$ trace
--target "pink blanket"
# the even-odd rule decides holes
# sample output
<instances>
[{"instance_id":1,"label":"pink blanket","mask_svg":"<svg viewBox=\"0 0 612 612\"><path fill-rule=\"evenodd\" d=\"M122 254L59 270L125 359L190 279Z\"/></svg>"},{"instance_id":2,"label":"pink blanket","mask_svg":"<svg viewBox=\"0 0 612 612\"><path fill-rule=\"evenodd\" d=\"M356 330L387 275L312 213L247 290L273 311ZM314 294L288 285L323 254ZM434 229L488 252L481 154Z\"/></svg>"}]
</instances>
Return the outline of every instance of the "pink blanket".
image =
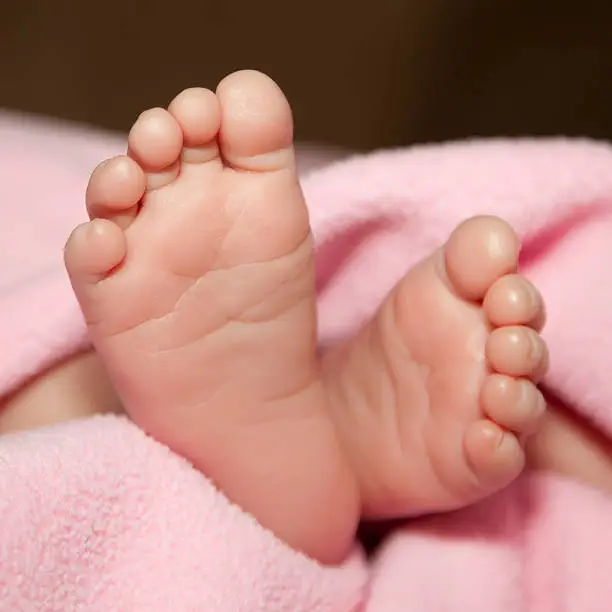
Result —
<instances>
[{"instance_id":1,"label":"pink blanket","mask_svg":"<svg viewBox=\"0 0 612 612\"><path fill-rule=\"evenodd\" d=\"M358 550L341 568L324 568L288 549L220 495L203 476L123 419L102 417L0 439L0 610L91 611L325 612L556 611L604 612L611 608L612 498L554 477L523 477L508 490L471 509L409 524L393 533L374 559L367 562ZM612 348L612 149L600 143L555 141L485 142L402 150L351 159L312 174L304 180L318 246L321 340L326 343L353 331L406 269L442 241L457 222L476 213L496 213L510 220L524 238L523 269L539 284L549 305L548 341L554 357L547 383L560 397L568 399L607 434L612 435L612 378L608 373ZM0 247L0 395L85 343L84 328L62 267L61 250L70 227L83 219L82 196L89 171L101 158L123 149L119 138L0 115L0 220L4 233Z\"/></svg>"}]
</instances>

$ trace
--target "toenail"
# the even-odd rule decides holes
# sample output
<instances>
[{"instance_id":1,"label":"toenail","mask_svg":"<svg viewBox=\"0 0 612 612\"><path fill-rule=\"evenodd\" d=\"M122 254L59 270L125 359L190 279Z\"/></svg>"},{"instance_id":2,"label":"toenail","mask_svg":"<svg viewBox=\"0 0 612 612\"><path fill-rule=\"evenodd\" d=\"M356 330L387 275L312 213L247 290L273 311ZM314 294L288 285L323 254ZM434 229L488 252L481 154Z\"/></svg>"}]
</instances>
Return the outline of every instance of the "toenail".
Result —
<instances>
[{"instance_id":1,"label":"toenail","mask_svg":"<svg viewBox=\"0 0 612 612\"><path fill-rule=\"evenodd\" d=\"M535 406L534 411L534 420L539 422L544 415L547 411L548 407L547 403L542 393L536 388L537 397Z\"/></svg>"},{"instance_id":2,"label":"toenail","mask_svg":"<svg viewBox=\"0 0 612 612\"><path fill-rule=\"evenodd\" d=\"M105 234L106 226L104 220L100 219L94 219L85 225L85 229L90 239L95 239Z\"/></svg>"},{"instance_id":3,"label":"toenail","mask_svg":"<svg viewBox=\"0 0 612 612\"><path fill-rule=\"evenodd\" d=\"M487 250L489 254L493 257L500 258L504 256L506 251L506 243L503 236L495 232L491 232L488 237L488 241Z\"/></svg>"},{"instance_id":4,"label":"toenail","mask_svg":"<svg viewBox=\"0 0 612 612\"><path fill-rule=\"evenodd\" d=\"M523 294L531 307L535 310L539 308L540 302L540 295L536 288L529 282L525 281L523 284Z\"/></svg>"},{"instance_id":5,"label":"toenail","mask_svg":"<svg viewBox=\"0 0 612 612\"><path fill-rule=\"evenodd\" d=\"M547 408L542 395L532 382L525 380L521 380L517 382L520 386L519 404L523 410L525 414L534 420L539 420Z\"/></svg>"},{"instance_id":6,"label":"toenail","mask_svg":"<svg viewBox=\"0 0 612 612\"><path fill-rule=\"evenodd\" d=\"M488 422L482 429L483 438L490 442L492 447L497 449L503 445L505 434L503 430L492 422Z\"/></svg>"},{"instance_id":7,"label":"toenail","mask_svg":"<svg viewBox=\"0 0 612 612\"><path fill-rule=\"evenodd\" d=\"M542 343L539 336L533 333L527 332L531 346L530 355L531 359L535 362L539 362L543 356L543 348Z\"/></svg>"}]
</instances>

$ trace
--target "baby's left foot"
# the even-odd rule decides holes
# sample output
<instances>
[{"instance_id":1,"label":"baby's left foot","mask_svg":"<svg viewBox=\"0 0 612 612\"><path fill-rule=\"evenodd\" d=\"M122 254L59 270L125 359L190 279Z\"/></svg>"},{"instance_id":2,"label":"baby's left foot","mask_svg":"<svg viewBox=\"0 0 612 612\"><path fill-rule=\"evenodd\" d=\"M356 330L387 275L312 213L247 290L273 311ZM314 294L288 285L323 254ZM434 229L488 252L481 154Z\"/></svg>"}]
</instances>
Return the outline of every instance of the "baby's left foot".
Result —
<instances>
[{"instance_id":1,"label":"baby's left foot","mask_svg":"<svg viewBox=\"0 0 612 612\"><path fill-rule=\"evenodd\" d=\"M526 461L521 439L535 431L545 409L545 401L536 384L547 368L547 347L538 333L544 322L544 305L537 289L517 273L519 240L510 226L496 217L475 217L458 226L444 245L409 271L382 304L376 316L356 337L326 354L323 368L332 402L332 413L359 478L364 516L371 518L390 518L455 509L477 501L511 483L521 472Z\"/></svg>"}]
</instances>

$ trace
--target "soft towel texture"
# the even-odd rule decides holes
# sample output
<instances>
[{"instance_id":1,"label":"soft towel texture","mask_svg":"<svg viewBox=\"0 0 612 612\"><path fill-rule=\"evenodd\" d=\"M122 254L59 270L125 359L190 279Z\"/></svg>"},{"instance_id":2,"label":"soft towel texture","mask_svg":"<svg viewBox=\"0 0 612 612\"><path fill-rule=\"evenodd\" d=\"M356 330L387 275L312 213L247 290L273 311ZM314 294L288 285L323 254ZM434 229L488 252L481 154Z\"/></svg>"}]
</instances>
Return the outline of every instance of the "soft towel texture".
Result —
<instances>
[{"instance_id":1,"label":"soft towel texture","mask_svg":"<svg viewBox=\"0 0 612 612\"><path fill-rule=\"evenodd\" d=\"M553 477L524 477L500 495L467 510L406 525L389 539L369 567L358 552L341 568L323 568L286 548L213 489L205 478L122 418L102 417L0 439L0 610L72 611L89 610L248 612L264 611L411 612L482 610L556 612L563 609L600 612L611 608L612 499L599 493ZM547 384L612 436L612 380L607 374L612 345L612 286L609 269L612 257L612 149L595 143L554 141L467 143L388 152L348 160L313 174L304 182L317 241L322 343L330 342L356 329L408 267L441 243L460 220L477 213L497 213L513 223L524 239L523 268L542 290L549 306L548 341L554 356ZM101 158L121 150L123 142L113 137L11 117L0 120L0 219L4 233L0 246L0 395L57 359L85 344L83 325L62 267L61 247L71 227L84 219L83 193L89 171Z\"/></svg>"}]
</instances>

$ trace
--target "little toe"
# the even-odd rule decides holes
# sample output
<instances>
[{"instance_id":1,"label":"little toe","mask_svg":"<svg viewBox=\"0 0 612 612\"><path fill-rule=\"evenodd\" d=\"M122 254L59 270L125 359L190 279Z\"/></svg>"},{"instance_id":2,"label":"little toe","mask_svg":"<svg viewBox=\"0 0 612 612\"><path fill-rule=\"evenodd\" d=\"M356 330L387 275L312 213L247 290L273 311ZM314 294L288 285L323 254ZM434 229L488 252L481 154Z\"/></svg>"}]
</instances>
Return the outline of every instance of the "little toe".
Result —
<instances>
[{"instance_id":1,"label":"little toe","mask_svg":"<svg viewBox=\"0 0 612 612\"><path fill-rule=\"evenodd\" d=\"M482 420L472 423L466 430L464 440L464 448L469 465L479 485L485 489L495 491L511 483L522 471L525 465L525 454L516 436L490 420Z\"/></svg>"},{"instance_id":2,"label":"little toe","mask_svg":"<svg viewBox=\"0 0 612 612\"><path fill-rule=\"evenodd\" d=\"M157 189L166 185L175 179L179 171L179 163L183 142L183 133L179 124L169 112L160 108L153 108L142 113L137 120L130 131L128 138L128 155L138 163L147 174L147 190Z\"/></svg>"},{"instance_id":3,"label":"little toe","mask_svg":"<svg viewBox=\"0 0 612 612\"><path fill-rule=\"evenodd\" d=\"M67 242L64 252L65 265L76 293L80 298L84 286L94 284L108 276L124 259L127 247L124 232L117 224L105 219L95 219L74 229Z\"/></svg>"},{"instance_id":4,"label":"little toe","mask_svg":"<svg viewBox=\"0 0 612 612\"><path fill-rule=\"evenodd\" d=\"M146 178L144 172L136 162L127 156L123 155L105 161L98 165L91 175L86 192L86 204L88 213L91 219L102 218L111 220L123 228L127 227L135 216L138 209L138 204L144 193L146 186Z\"/></svg>"},{"instance_id":5,"label":"little toe","mask_svg":"<svg viewBox=\"0 0 612 612\"><path fill-rule=\"evenodd\" d=\"M229 165L238 170L255 171L271 171L295 167L293 147L293 120L289 103L276 83L264 74L254 71L240 71L225 78L218 86L217 93L221 107L221 128L219 138L222 156Z\"/></svg>"},{"instance_id":6,"label":"little toe","mask_svg":"<svg viewBox=\"0 0 612 612\"><path fill-rule=\"evenodd\" d=\"M526 377L538 381L545 373L548 366L548 352L546 344L539 334L532 329L524 326L509 326L493 330L488 337L485 350L490 367L498 373L516 377Z\"/></svg>"},{"instance_id":7,"label":"little toe","mask_svg":"<svg viewBox=\"0 0 612 612\"><path fill-rule=\"evenodd\" d=\"M466 300L481 301L493 283L503 276L516 271L520 246L518 238L509 224L499 218L490 216L479 216L465 221L451 235L444 249L444 259L446 275L456 293Z\"/></svg>"},{"instance_id":8,"label":"little toe","mask_svg":"<svg viewBox=\"0 0 612 612\"><path fill-rule=\"evenodd\" d=\"M513 325L526 325L540 332L545 322L545 309L543 300L539 292L533 284L523 277L517 274L508 274L497 280L487 292L483 302L483 309L491 325L497 327Z\"/></svg>"},{"instance_id":9,"label":"little toe","mask_svg":"<svg viewBox=\"0 0 612 612\"><path fill-rule=\"evenodd\" d=\"M542 393L533 382L527 379L519 379L499 374L492 374L486 378L483 384L481 395L481 405L485 414L502 427L523 435L529 435L535 432L546 411L546 402Z\"/></svg>"},{"instance_id":10,"label":"little toe","mask_svg":"<svg viewBox=\"0 0 612 612\"><path fill-rule=\"evenodd\" d=\"M219 158L217 139L221 121L221 112L218 98L212 91L202 88L190 88L177 95L171 103L168 110L180 126L183 133L183 142L182 161L186 163L203 163Z\"/></svg>"}]
</instances>

